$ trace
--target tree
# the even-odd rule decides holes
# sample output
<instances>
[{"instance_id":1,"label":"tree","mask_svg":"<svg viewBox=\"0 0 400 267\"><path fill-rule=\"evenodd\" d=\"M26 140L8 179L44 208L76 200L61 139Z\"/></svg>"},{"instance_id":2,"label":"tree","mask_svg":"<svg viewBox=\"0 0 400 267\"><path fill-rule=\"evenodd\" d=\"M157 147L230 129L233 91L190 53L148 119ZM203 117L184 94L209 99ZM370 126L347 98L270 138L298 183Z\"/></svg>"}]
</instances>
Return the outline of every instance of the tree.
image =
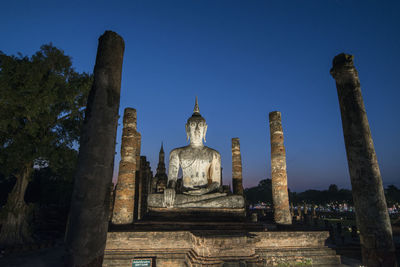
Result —
<instances>
[{"instance_id":1,"label":"tree","mask_svg":"<svg viewBox=\"0 0 400 267\"><path fill-rule=\"evenodd\" d=\"M338 191L338 186L335 184L331 184L328 189L329 192L333 193L337 193Z\"/></svg>"},{"instance_id":2,"label":"tree","mask_svg":"<svg viewBox=\"0 0 400 267\"><path fill-rule=\"evenodd\" d=\"M258 185L255 187L247 188L244 190L244 194L246 198L247 201L251 204L256 204L260 202L263 202L272 203L272 186L271 179L265 179L260 181Z\"/></svg>"},{"instance_id":3,"label":"tree","mask_svg":"<svg viewBox=\"0 0 400 267\"><path fill-rule=\"evenodd\" d=\"M386 200L388 205L391 205L400 203L400 189L399 189L394 185L389 185L385 190Z\"/></svg>"},{"instance_id":4,"label":"tree","mask_svg":"<svg viewBox=\"0 0 400 267\"><path fill-rule=\"evenodd\" d=\"M23 243L31 240L27 221L29 212L29 208L24 199L26 189L34 169L49 167L53 169L61 168L68 161L64 156L78 146L80 130L84 115L84 108L89 90L92 83L92 78L89 74L76 72L72 67L71 58L65 55L63 51L50 44L41 46L40 50L31 57L23 56L8 56L0 51L0 166L0 177L7 179L16 179L15 185L8 196L6 205L2 207L2 214L3 222L0 234L0 245L13 245Z\"/></svg>"}]
</instances>

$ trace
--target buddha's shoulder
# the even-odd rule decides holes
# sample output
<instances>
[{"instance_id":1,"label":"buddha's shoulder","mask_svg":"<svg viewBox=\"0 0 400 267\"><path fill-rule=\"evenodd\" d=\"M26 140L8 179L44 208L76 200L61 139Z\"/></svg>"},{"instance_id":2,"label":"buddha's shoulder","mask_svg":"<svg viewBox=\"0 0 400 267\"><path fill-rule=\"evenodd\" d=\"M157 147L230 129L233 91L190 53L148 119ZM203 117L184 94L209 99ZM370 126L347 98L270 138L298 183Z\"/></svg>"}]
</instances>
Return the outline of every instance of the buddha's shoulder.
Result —
<instances>
[{"instance_id":1,"label":"buddha's shoulder","mask_svg":"<svg viewBox=\"0 0 400 267\"><path fill-rule=\"evenodd\" d=\"M216 150L206 146L204 146L205 149L210 153L211 153L216 156L220 157L220 153Z\"/></svg>"},{"instance_id":2,"label":"buddha's shoulder","mask_svg":"<svg viewBox=\"0 0 400 267\"><path fill-rule=\"evenodd\" d=\"M188 153L192 153L192 148L189 146L185 146L181 147L175 148L170 152L171 157L173 155L178 155L184 153L182 154ZM203 147L203 152L204 150L207 151L209 153L218 157L220 157L220 153L216 150L206 146Z\"/></svg>"},{"instance_id":3,"label":"buddha's shoulder","mask_svg":"<svg viewBox=\"0 0 400 267\"><path fill-rule=\"evenodd\" d=\"M170 155L177 154L178 154L188 149L190 147L188 146L182 146L184 147L173 148L175 149L171 150Z\"/></svg>"}]
</instances>

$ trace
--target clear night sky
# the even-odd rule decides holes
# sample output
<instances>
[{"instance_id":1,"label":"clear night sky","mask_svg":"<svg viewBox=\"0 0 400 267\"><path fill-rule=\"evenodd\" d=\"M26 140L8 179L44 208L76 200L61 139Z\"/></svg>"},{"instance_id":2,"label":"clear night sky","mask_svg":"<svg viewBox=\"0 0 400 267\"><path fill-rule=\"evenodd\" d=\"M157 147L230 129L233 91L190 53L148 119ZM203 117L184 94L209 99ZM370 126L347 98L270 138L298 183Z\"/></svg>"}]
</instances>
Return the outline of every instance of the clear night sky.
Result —
<instances>
[{"instance_id":1,"label":"clear night sky","mask_svg":"<svg viewBox=\"0 0 400 267\"><path fill-rule=\"evenodd\" d=\"M51 42L70 56L77 71L93 72L98 38L106 30L114 30L125 39L120 115L126 107L135 107L138 113L138 129L142 136L142 154L147 156L155 173L161 141L163 141L167 155L172 148L186 145L185 122L192 113L195 96L199 97L200 112L208 123L207 145L218 150L222 157L224 184L231 183L231 137L240 137L245 187L256 185L260 179L270 177L270 153L268 113L275 110L281 110L287 156L288 182L290 190L299 191L310 188L325 189L333 183L350 189L350 184L338 101L334 79L329 74L333 57L342 52L353 54L360 78L363 95L382 175L384 185L394 184L400 187L400 121L399 117L400 79L400 2L381 1L321 0L309 1L101 1L10 1L1 2L0 31L0 50L7 54L32 55L43 44ZM117 143L121 141L121 125L118 129ZM119 145L117 145L116 167L119 161Z\"/></svg>"}]
</instances>

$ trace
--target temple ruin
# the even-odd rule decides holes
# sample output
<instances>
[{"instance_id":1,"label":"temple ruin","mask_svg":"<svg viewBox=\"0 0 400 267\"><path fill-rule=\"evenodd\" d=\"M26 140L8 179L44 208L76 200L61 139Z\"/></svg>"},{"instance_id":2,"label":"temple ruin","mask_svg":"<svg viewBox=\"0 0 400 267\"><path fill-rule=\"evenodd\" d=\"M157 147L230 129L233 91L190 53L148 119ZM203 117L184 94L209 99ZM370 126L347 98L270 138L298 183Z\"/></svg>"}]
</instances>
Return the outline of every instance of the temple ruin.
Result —
<instances>
[{"instance_id":1,"label":"temple ruin","mask_svg":"<svg viewBox=\"0 0 400 267\"><path fill-rule=\"evenodd\" d=\"M219 152L204 145L208 126L200 111L199 104L196 97L193 113L186 122L186 130L188 145L174 149L169 154L168 176L164 161L164 150L162 144L156 174L153 178L149 164L145 156L140 156L140 167L131 165L130 174L126 176L121 173L121 183L129 176L130 186L129 197L134 205L122 210L117 201L121 202L121 191L116 190L114 214L127 219L126 211L130 212L129 217L133 221L120 228L121 224L113 218L114 223L108 235L103 266L127 266L140 261L152 266L269 266L299 264L330 265L340 264L340 257L324 245L329 233L325 231L308 231L294 232L289 230L283 231L278 229L277 225L290 226L292 219L288 199L285 150L283 143L283 135L280 112L270 112L271 152L271 161L275 224L267 225L258 221L256 213L247 214L243 189L242 157L239 138L232 138L232 192L228 185L222 185L221 158ZM137 158L140 144L136 128L130 131L133 148L123 147L120 151L130 151L130 156L121 157L121 162L130 161L139 162ZM129 143L122 141L122 146L129 146ZM177 177L181 169L182 177ZM123 135L124 141L128 137Z\"/></svg>"}]
</instances>

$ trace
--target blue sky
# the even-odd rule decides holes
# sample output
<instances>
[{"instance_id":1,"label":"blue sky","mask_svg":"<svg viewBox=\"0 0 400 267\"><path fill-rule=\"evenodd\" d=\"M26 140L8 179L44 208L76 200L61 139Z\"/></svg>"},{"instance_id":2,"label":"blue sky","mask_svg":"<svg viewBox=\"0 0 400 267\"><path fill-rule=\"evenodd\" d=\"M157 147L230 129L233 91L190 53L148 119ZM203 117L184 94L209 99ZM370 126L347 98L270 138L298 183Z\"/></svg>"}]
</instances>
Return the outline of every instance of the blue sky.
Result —
<instances>
[{"instance_id":1,"label":"blue sky","mask_svg":"<svg viewBox=\"0 0 400 267\"><path fill-rule=\"evenodd\" d=\"M85 1L22 1L2 1L2 15L0 19L0 50L7 54L32 55L43 44L51 42L70 56L77 71L93 72L98 38L106 30L113 30L125 39L120 115L126 107L136 108L138 113L138 128L142 135L142 154L147 156L155 173L161 141L167 153L172 149L186 144L184 124L193 111L194 99L198 95L201 114L208 122L207 145L218 150L222 157L224 184L231 184L231 137L240 137L243 168L244 186L251 186L270 176L270 154L268 112L281 110L287 156L288 184L292 192L308 189L325 189L333 183L350 189L350 184L335 82L329 73L333 57L342 52L353 54L360 78L362 91L384 185L394 184L400 188L400 127L399 112L400 34L399 1L356 1L352 0L320 1ZM121 130L119 126L117 140L120 144ZM116 166L121 158L117 155Z\"/></svg>"}]
</instances>

